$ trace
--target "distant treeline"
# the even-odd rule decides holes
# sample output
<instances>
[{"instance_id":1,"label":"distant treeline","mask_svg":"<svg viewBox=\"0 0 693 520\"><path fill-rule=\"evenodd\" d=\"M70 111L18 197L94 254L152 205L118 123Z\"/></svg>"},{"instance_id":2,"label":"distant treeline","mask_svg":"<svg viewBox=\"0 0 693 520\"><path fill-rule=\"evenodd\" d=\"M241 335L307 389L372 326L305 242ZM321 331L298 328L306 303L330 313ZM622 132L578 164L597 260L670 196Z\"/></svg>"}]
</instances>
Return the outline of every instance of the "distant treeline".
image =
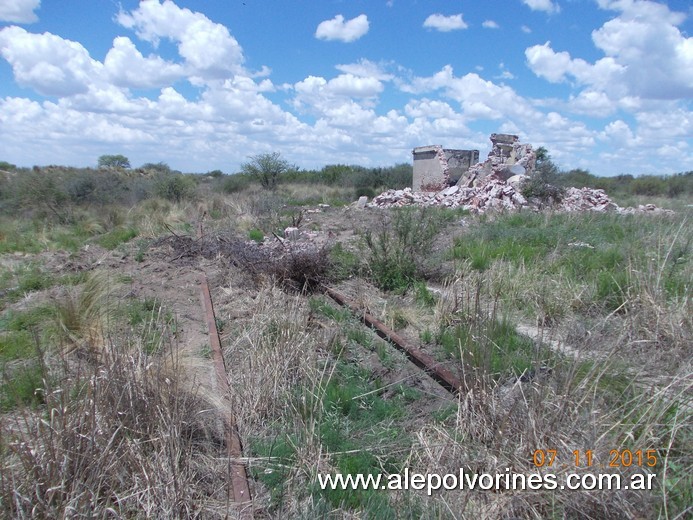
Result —
<instances>
[{"instance_id":1,"label":"distant treeline","mask_svg":"<svg viewBox=\"0 0 693 520\"><path fill-rule=\"evenodd\" d=\"M562 187L586 187L602 189L611 195L636 195L668 197L672 198L693 196L693 171L684 172L666 176L648 175L635 176L627 174L610 177L598 177L581 168L559 173L555 178L555 183Z\"/></svg>"},{"instance_id":2,"label":"distant treeline","mask_svg":"<svg viewBox=\"0 0 693 520\"><path fill-rule=\"evenodd\" d=\"M200 185L204 184L214 192L234 193L261 184L257 177L247 173L227 174L217 170L202 174L184 174L170 169L166 163L148 163L139 168L79 168L56 166L22 168L0 161L0 213L12 213L26 209L42 209L63 221L70 206L102 206L112 204L132 205L142 200L157 197L177 202L196 198ZM548 174L545 179L551 184L560 187L587 187L603 189L610 195L618 197L637 196L680 198L693 197L693 171L664 176L646 175L635 177L631 175L620 175L613 177L599 177L581 169L560 172L548 159L542 167ZM388 167L365 167L354 165L329 165L317 170L307 170L291 167L278 178L278 184L300 183L353 188L353 198L364 195L371 198L387 189L401 189L412 185L412 164L401 163Z\"/></svg>"},{"instance_id":3,"label":"distant treeline","mask_svg":"<svg viewBox=\"0 0 693 520\"><path fill-rule=\"evenodd\" d=\"M654 197L659 196L672 198L683 197L693 197L693 171L661 176L655 175L646 175L636 176L625 174L612 177L600 177L580 168L567 171L557 171L550 178L550 182L560 187L587 187L605 190L609 194L615 196L641 195ZM371 197L386 189L400 189L411 186L413 171L412 164L402 163L390 167L370 168L351 165L328 165L319 170L292 170L281 176L280 183L294 182L323 184L329 186L354 186L357 196L365 195ZM256 181L250 175L237 174L224 177L223 189L228 193L243 189Z\"/></svg>"},{"instance_id":4,"label":"distant treeline","mask_svg":"<svg viewBox=\"0 0 693 520\"><path fill-rule=\"evenodd\" d=\"M354 187L356 198L364 195L371 198L386 189L402 189L411 185L412 181L413 169L412 165L407 163L401 163L393 166L369 168L356 165L328 165L319 170L308 170L292 169L282 175L279 180L279 184L288 183L322 184L328 186ZM253 176L241 173L225 177L223 184L224 191L230 193L244 189L257 181Z\"/></svg>"}]
</instances>

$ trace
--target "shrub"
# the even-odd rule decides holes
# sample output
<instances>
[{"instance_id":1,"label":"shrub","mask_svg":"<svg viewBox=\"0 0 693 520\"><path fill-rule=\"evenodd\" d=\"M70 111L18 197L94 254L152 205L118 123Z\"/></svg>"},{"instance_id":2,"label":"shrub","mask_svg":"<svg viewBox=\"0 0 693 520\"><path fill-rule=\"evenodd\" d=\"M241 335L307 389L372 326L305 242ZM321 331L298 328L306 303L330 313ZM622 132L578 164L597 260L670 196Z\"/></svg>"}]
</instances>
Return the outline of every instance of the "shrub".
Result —
<instances>
[{"instance_id":1,"label":"shrub","mask_svg":"<svg viewBox=\"0 0 693 520\"><path fill-rule=\"evenodd\" d=\"M258 229L251 229L248 233L248 238L259 243L263 241L264 239L264 235L262 231Z\"/></svg>"},{"instance_id":2,"label":"shrub","mask_svg":"<svg viewBox=\"0 0 693 520\"><path fill-rule=\"evenodd\" d=\"M375 191L372 188L368 187L358 187L355 191L355 195L357 199L361 197L361 196L365 196L369 198L370 199L374 198L376 195Z\"/></svg>"},{"instance_id":3,"label":"shrub","mask_svg":"<svg viewBox=\"0 0 693 520\"><path fill-rule=\"evenodd\" d=\"M368 264L374 281L382 289L392 291L403 291L410 287L420 276L421 266L423 257L430 251L431 244L442 223L441 214L432 211L428 208L415 209L409 208L404 208L393 212L393 217L385 222L375 233L369 229L364 236L365 242L369 252Z\"/></svg>"},{"instance_id":4,"label":"shrub","mask_svg":"<svg viewBox=\"0 0 693 520\"><path fill-rule=\"evenodd\" d=\"M666 194L667 188L665 180L661 178L652 176L645 176L635 179L631 184L633 193L637 195L655 196L664 195Z\"/></svg>"},{"instance_id":5,"label":"shrub","mask_svg":"<svg viewBox=\"0 0 693 520\"><path fill-rule=\"evenodd\" d=\"M171 173L171 169L169 165L162 161L157 163L144 163L139 169L147 171L160 173L164 174Z\"/></svg>"},{"instance_id":6,"label":"shrub","mask_svg":"<svg viewBox=\"0 0 693 520\"><path fill-rule=\"evenodd\" d=\"M227 194L239 192L247 188L252 182L252 177L248 175L244 174L235 174L227 177L223 180L222 189Z\"/></svg>"},{"instance_id":7,"label":"shrub","mask_svg":"<svg viewBox=\"0 0 693 520\"><path fill-rule=\"evenodd\" d=\"M280 152L274 152L255 155L250 157L251 160L241 166L242 173L258 179L263 187L267 189L275 189L281 176L294 169L286 160L282 159Z\"/></svg>"},{"instance_id":8,"label":"shrub","mask_svg":"<svg viewBox=\"0 0 693 520\"><path fill-rule=\"evenodd\" d=\"M183 201L193 199L196 193L196 186L195 182L191 177L180 174L159 174L154 181L154 189L156 194L160 197L173 202L179 203Z\"/></svg>"}]
</instances>

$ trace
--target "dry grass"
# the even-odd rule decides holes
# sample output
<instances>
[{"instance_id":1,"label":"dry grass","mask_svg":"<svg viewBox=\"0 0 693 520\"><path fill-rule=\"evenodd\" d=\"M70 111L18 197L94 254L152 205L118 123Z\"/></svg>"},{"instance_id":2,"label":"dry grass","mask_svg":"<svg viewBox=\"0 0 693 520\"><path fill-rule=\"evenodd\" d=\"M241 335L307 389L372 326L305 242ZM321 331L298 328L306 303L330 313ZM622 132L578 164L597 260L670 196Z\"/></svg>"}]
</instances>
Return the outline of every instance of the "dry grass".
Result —
<instances>
[{"instance_id":1,"label":"dry grass","mask_svg":"<svg viewBox=\"0 0 693 520\"><path fill-rule=\"evenodd\" d=\"M230 410L236 418L250 472L257 518L362 518L601 519L684 518L691 513L691 397L693 393L690 291L690 235L684 217L640 222L643 253L612 269L615 285L607 287L624 301L608 308L602 305L595 280L577 278L569 271L547 270L566 250L555 246L544 259L519 250L528 260L486 256L483 269L472 258L450 261L455 274L433 298L423 292L428 281L417 277L402 296L379 292L357 275L352 279L350 297L410 338L427 331L424 347L464 377L469 389L456 401L427 391L410 366L337 310L292 289L303 289L306 270L319 266L318 279L334 268L322 253L261 264L246 251L246 260L268 275L252 279L233 277L244 265L227 266L238 295L224 325L225 356L233 393L228 401L197 385L187 374L203 373L199 366L181 366L174 336L165 333L126 337L121 317L111 309L111 290L105 275L96 274L56 303L61 342L72 348L52 349L38 342L42 400L36 409L20 408L0 417L0 506L3 516L17 518L224 518L236 515L228 495L228 468L217 412ZM658 458L654 491L444 491L429 496L413 491L334 496L316 489L316 474L347 470L430 473L547 473L532 463L533 452L554 449L567 468L554 468L554 473L600 471L573 467L573 450L591 450L597 463L609 462L611 449L654 450ZM345 188L326 194L322 186L280 185L274 193L252 188L224 197L212 194L198 205L152 199L111 220L134 224L146 237L186 227L205 211L219 230L275 229L285 223L296 202L316 203L346 197ZM468 352L448 356L434 338L448 329L468 331L471 345L504 349L487 325L504 319L555 340L535 349L534 368L544 361L549 369L526 379L492 367L485 357L476 366ZM147 329L166 330L161 306L149 314ZM651 470L639 467L620 467L622 476ZM582 216L567 224L579 229ZM471 256L491 249L487 242ZM190 258L206 253L190 250Z\"/></svg>"},{"instance_id":2,"label":"dry grass","mask_svg":"<svg viewBox=\"0 0 693 520\"><path fill-rule=\"evenodd\" d=\"M208 414L199 413L206 408L183 380L173 344L160 357L153 358L145 354L141 346L120 344L112 341L103 348L101 361L97 364L80 363L64 358L44 379L45 409L37 414L25 409L2 420L3 458L0 473L0 495L4 513L15 518L95 518L118 517L197 518L225 517L230 510L226 492L227 466L220 457L222 451L207 422L213 422Z\"/></svg>"}]
</instances>

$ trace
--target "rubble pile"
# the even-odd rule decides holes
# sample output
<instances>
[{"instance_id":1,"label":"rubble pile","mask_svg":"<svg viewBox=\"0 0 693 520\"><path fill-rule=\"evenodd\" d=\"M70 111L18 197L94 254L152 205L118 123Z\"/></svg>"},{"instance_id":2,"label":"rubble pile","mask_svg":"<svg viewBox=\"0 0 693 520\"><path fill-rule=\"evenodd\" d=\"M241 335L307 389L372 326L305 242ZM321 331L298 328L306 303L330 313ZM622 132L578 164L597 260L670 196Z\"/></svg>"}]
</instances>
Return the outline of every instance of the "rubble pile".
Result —
<instances>
[{"instance_id":1,"label":"rubble pile","mask_svg":"<svg viewBox=\"0 0 693 520\"><path fill-rule=\"evenodd\" d=\"M490 211L515 211L524 208L537 211L546 207L536 199L529 200L522 195L519 185L503 181L494 177L489 177L473 188L450 187L438 192L413 192L410 187L402 190L389 190L375 197L367 206L374 207L428 206L440 206L452 208L461 207L475 214L480 214ZM614 203L603 190L587 188L568 188L562 200L550 208L557 211L572 212L582 212L586 211L628 213L671 213L671 211L659 208L652 204L641 205L636 208L623 208Z\"/></svg>"},{"instance_id":2,"label":"rubble pile","mask_svg":"<svg viewBox=\"0 0 693 520\"><path fill-rule=\"evenodd\" d=\"M499 179L507 180L514 176L529 174L533 171L536 163L536 155L531 144L523 144L519 142L519 137L511 134L499 134L493 133L490 137L492 148L486 160L471 166L467 172L459 179L457 185L466 188L472 187L483 181L489 176L493 176Z\"/></svg>"},{"instance_id":3,"label":"rubble pile","mask_svg":"<svg viewBox=\"0 0 693 520\"><path fill-rule=\"evenodd\" d=\"M441 206L453 208L462 207L476 213L482 213L488 210L513 210L529 204L523 195L512 185L494 177L488 177L486 180L471 188L463 188L459 186L452 186L438 192L413 192L410 187L402 190L390 190L375 197L370 206L385 207L394 207L411 205L424 206Z\"/></svg>"},{"instance_id":4,"label":"rubble pile","mask_svg":"<svg viewBox=\"0 0 693 520\"><path fill-rule=\"evenodd\" d=\"M559 201L534 198L527 199L522 193L522 186L534 171L537 158L531 144L521 144L517 135L493 133L490 137L493 146L486 160L470 166L454 185L446 186L450 179L443 149L439 145L414 149L434 153L441 166L443 183L425 185L430 191L414 191L410 188L387 191L377 196L367 205L364 200L359 200L359 207L442 206L452 208L461 207L476 214L501 210L510 211L523 209L536 210L548 208L558 211L572 212L585 211L630 213L641 212L670 213L651 204L634 208L622 208L612 201L604 190L588 188L568 188Z\"/></svg>"},{"instance_id":5,"label":"rubble pile","mask_svg":"<svg viewBox=\"0 0 693 520\"><path fill-rule=\"evenodd\" d=\"M569 212L576 211L608 211L613 210L618 211L622 209L610 199L604 190L598 189L582 188L580 189L572 187L567 189L565 194L561 202L561 210Z\"/></svg>"}]
</instances>

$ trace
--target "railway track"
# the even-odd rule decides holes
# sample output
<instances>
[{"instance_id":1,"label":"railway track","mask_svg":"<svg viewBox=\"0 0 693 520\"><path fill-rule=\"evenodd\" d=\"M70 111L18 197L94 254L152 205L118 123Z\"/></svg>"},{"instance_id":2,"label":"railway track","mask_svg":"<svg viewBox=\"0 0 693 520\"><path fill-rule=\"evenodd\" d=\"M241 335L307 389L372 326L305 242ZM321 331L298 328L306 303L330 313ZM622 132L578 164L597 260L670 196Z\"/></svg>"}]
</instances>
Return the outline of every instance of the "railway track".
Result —
<instances>
[{"instance_id":1,"label":"railway track","mask_svg":"<svg viewBox=\"0 0 693 520\"><path fill-rule=\"evenodd\" d=\"M348 310L365 326L369 327L380 337L400 351L416 366L447 391L456 396L463 392L466 387L463 381L429 354L412 345L405 339L369 313L361 310L357 305L335 289L327 286L321 286L323 293ZM236 425L236 421L232 411L226 411L223 417L227 455L229 460L231 480L229 493L239 514L239 518L246 519L253 518L252 499L247 471L242 461L243 449ZM229 377L224 360L209 283L206 275L203 271L199 276L200 298L209 334L217 389L220 395L227 400L230 395ZM198 241L204 237L203 221L199 221L197 232ZM230 405L226 410L231 410Z\"/></svg>"},{"instance_id":2,"label":"railway track","mask_svg":"<svg viewBox=\"0 0 693 520\"><path fill-rule=\"evenodd\" d=\"M252 499L245 465L241 462L242 454L242 444L238 433L236 421L232 410L229 405L224 414L223 419L225 430L225 441L231 479L231 487L229 496L233 498L234 505L238 512L238 518L244 520L253 518ZM202 272L199 277L200 293L201 302L209 334L217 388L223 399L228 400L230 395L230 388L227 371L225 366L212 298L206 273ZM198 239L203 237L203 229L201 220L198 227Z\"/></svg>"}]
</instances>

